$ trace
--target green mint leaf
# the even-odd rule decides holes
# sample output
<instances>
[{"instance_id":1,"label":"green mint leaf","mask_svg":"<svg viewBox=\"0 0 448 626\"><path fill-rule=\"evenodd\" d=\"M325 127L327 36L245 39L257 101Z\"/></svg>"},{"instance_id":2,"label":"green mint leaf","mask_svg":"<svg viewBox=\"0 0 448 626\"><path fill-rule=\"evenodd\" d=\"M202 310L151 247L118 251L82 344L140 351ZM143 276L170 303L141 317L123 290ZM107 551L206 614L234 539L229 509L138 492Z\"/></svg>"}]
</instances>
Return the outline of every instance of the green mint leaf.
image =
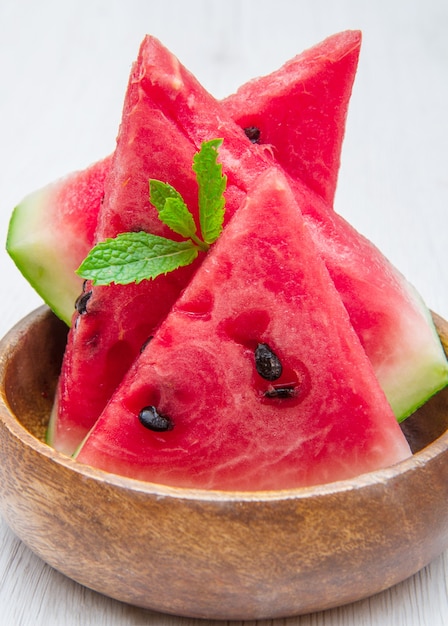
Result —
<instances>
[{"instance_id":1,"label":"green mint leaf","mask_svg":"<svg viewBox=\"0 0 448 626\"><path fill-rule=\"evenodd\" d=\"M159 217L172 231L186 238L191 238L195 236L197 228L193 217L183 200L176 197L167 198L163 209L159 211Z\"/></svg>"},{"instance_id":2,"label":"green mint leaf","mask_svg":"<svg viewBox=\"0 0 448 626\"><path fill-rule=\"evenodd\" d=\"M195 238L197 228L193 217L181 195L170 185L154 179L150 179L149 183L150 189L150 200L159 213L159 217L170 229L184 237L189 238Z\"/></svg>"},{"instance_id":3,"label":"green mint leaf","mask_svg":"<svg viewBox=\"0 0 448 626\"><path fill-rule=\"evenodd\" d=\"M198 255L198 247L190 240L178 242L144 232L132 232L121 234L114 238L107 239L95 246L81 264L76 273L85 279L90 279L96 285L107 285L111 283L123 284L138 283L147 279L152 279L183 266L189 265Z\"/></svg>"},{"instance_id":4,"label":"green mint leaf","mask_svg":"<svg viewBox=\"0 0 448 626\"><path fill-rule=\"evenodd\" d=\"M224 192L226 187L227 177L222 174L222 165L217 163L218 149L222 143L223 139L214 139L207 142L203 142L199 152L195 154L193 161L193 171L195 172L199 188L199 194L198 198L199 206L199 216L202 236L203 240L206 244L210 244L214 243L222 232L224 218L225 206Z\"/></svg>"},{"instance_id":5,"label":"green mint leaf","mask_svg":"<svg viewBox=\"0 0 448 626\"><path fill-rule=\"evenodd\" d=\"M180 193L176 191L176 189L167 183L154 179L150 179L149 183L150 197L150 201L159 212L164 209L165 203L168 198L177 198L183 202L183 199Z\"/></svg>"}]
</instances>

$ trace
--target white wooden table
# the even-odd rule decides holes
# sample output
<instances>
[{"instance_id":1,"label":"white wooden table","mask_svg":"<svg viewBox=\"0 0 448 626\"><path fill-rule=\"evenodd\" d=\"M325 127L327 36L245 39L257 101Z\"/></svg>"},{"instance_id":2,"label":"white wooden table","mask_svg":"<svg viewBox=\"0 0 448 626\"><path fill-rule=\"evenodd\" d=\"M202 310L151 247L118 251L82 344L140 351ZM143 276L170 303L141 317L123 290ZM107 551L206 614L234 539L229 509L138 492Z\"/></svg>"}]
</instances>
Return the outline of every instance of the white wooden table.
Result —
<instances>
[{"instance_id":1,"label":"white wooden table","mask_svg":"<svg viewBox=\"0 0 448 626\"><path fill-rule=\"evenodd\" d=\"M154 33L191 69L214 95L222 98L250 77L271 71L295 54L335 32L349 28L363 29L364 41L348 122L336 209L379 246L419 290L431 308L448 318L448 268L444 255L448 242L448 9L447 0L342 0L336 3L329 0L176 0L89 0L41 1L0 0L0 234L4 242L11 209L26 193L71 170L82 167L113 150L128 73L144 33ZM48 567L23 546L0 519L0 626L120 626L127 625L188 626L203 624L198 620L161 615L123 605L83 588ZM317 614L276 621L274 626L440 626L448 624L448 552L402 584L365 601ZM2 243L1 257L0 336L40 302L4 252Z\"/></svg>"}]
</instances>

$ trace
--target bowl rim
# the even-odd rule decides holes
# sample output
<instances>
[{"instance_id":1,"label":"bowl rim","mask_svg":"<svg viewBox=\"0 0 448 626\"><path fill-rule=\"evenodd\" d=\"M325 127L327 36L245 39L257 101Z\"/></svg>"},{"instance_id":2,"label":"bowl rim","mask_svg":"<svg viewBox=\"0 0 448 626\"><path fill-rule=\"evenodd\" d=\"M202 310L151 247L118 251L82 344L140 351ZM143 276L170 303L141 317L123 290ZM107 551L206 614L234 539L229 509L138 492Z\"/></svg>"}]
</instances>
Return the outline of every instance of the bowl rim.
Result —
<instances>
[{"instance_id":1,"label":"bowl rim","mask_svg":"<svg viewBox=\"0 0 448 626\"><path fill-rule=\"evenodd\" d=\"M423 467L442 453L448 450L448 430L422 449L403 460L388 467L359 475L353 478L315 485L281 490L237 491L198 489L183 487L175 487L122 476L90 466L60 452L35 436L20 422L7 399L4 382L6 370L12 354L20 346L20 339L26 330L39 318L50 313L50 309L44 305L34 310L16 323L0 341L0 421L17 440L51 462L61 466L85 478L116 488L158 498L170 498L183 500L219 503L246 502L270 502L307 499L314 497L324 497L387 483L406 474ZM11 349L6 353L6 347Z\"/></svg>"}]
</instances>

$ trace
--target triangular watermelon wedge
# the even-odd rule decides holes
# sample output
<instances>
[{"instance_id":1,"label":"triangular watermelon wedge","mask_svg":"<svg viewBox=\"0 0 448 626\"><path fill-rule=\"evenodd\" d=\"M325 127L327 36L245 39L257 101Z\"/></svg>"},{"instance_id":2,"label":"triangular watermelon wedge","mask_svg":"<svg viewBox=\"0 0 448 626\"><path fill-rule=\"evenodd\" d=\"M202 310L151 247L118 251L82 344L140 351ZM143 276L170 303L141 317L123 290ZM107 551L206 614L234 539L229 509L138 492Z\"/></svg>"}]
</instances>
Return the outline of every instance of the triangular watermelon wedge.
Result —
<instances>
[{"instance_id":1,"label":"triangular watermelon wedge","mask_svg":"<svg viewBox=\"0 0 448 626\"><path fill-rule=\"evenodd\" d=\"M317 248L342 299L354 328L373 366L378 379L400 423L430 397L448 384L448 363L429 310L417 291L380 251L374 244L362 235L335 212L330 212L321 198L316 196L313 202L301 201L307 193L299 181L292 181L292 185Z\"/></svg>"},{"instance_id":2,"label":"triangular watermelon wedge","mask_svg":"<svg viewBox=\"0 0 448 626\"><path fill-rule=\"evenodd\" d=\"M290 60L279 69L266 76L253 79L239 88L237 92L222 101L222 105L228 115L250 135L253 140L271 150L276 160L288 174L303 181L307 186L320 194L330 208L333 204L340 163L340 155L345 132L347 112L358 63L361 43L361 32L348 30L329 37L322 42Z\"/></svg>"},{"instance_id":3,"label":"triangular watermelon wedge","mask_svg":"<svg viewBox=\"0 0 448 626\"><path fill-rule=\"evenodd\" d=\"M79 451L77 460L112 472L171 486L225 490L264 490L293 488L340 480L394 464L410 455L410 450L351 325L342 302L316 250L286 179L274 170L262 176L156 334L135 363Z\"/></svg>"},{"instance_id":4,"label":"triangular watermelon wedge","mask_svg":"<svg viewBox=\"0 0 448 626\"><path fill-rule=\"evenodd\" d=\"M147 199L147 180L151 177L166 179L182 193L194 209L195 203L190 171L191 157L202 141L219 136L225 137L220 156L229 182L227 193L227 213L231 216L261 172L271 167L273 159L262 145L251 144L241 129L228 118L219 103L199 85L198 81L155 39L148 36L142 44L138 62L131 77L118 144L99 221L99 237L113 236L119 231L161 228L151 211ZM424 306L407 292L413 291L376 249L347 224L315 193L315 201L301 204L304 215L322 256L339 285L346 306L353 321L363 320L357 330L367 353L378 354L378 349L387 355L387 383L391 383L390 400L394 402L398 419L402 419L448 381L446 359ZM62 370L57 400L49 440L61 450L70 452L78 444L77 438L93 424L147 337L152 334L196 269L189 267L154 281L128 287L88 288L89 299L85 311L75 315ZM389 346L401 346L388 361ZM384 297L377 301L371 296L379 289ZM372 310L362 306L364 295ZM296 193L304 186L295 180Z\"/></svg>"},{"instance_id":5,"label":"triangular watermelon wedge","mask_svg":"<svg viewBox=\"0 0 448 626\"><path fill-rule=\"evenodd\" d=\"M86 282L72 320L56 398L47 435L48 442L61 451L69 454L73 452L103 409L107 401L147 339L151 336L197 268L198 262L156 279L138 284L98 287ZM197 215L197 186L191 166L196 147L179 133L177 126L162 113L141 88L141 76L144 71L141 54L130 75L118 139L104 187L104 199L98 216L96 239L101 240L123 232L144 230L158 235L173 238L174 234L159 220L157 211L149 202L149 178L164 179L175 171L175 184L193 213Z\"/></svg>"}]
</instances>

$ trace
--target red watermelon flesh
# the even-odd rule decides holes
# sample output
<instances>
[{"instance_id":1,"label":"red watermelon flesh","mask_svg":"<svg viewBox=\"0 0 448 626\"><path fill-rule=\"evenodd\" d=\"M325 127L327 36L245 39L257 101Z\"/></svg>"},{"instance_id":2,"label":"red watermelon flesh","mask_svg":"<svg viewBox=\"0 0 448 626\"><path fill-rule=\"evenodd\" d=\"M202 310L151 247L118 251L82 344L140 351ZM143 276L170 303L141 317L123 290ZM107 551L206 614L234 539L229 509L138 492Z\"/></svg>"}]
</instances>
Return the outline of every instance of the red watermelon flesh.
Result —
<instances>
[{"instance_id":1,"label":"red watermelon flesh","mask_svg":"<svg viewBox=\"0 0 448 626\"><path fill-rule=\"evenodd\" d=\"M168 181L190 198L177 164L187 165L188 147L183 151L180 146L192 142L191 153L198 148L201 141L218 136L225 137L221 158L229 181L227 210L230 215L258 174L270 166L273 157L263 146L250 144L244 134L225 114L222 108L157 40L148 37L142 45L139 71L132 79L128 108L133 111L136 107L135 94L139 97L139 106L145 113L146 140L126 142L121 132L123 163L115 159L118 169L125 168L121 183L115 185L123 196L119 203L104 203L102 212L106 226L113 224L115 228L131 229L124 221L139 213L135 206L144 207L143 213L148 211L146 184L149 177L158 177ZM158 289L164 290L165 278L149 283L142 283L132 288L94 288L87 315L76 316L62 372L59 396L59 414L52 420L54 445L62 449L60 439L68 437L71 445L75 444L75 432L81 424L81 431L91 426L105 405L114 387L140 349L141 345L168 311L176 296L173 289L169 297L160 298L154 295ZM325 247L332 249L332 241L336 241L334 258L330 259L334 275L338 270L343 278L340 283L348 297L343 300L350 306L352 291L364 283L364 290L372 288L363 278L367 258L377 269L384 268L386 278L391 272L390 265L378 251L356 233L318 197L314 203L305 203L304 212L311 229L326 240L321 250L326 261ZM410 306L409 300L396 293L401 309L395 298L393 306L382 300L381 308L370 311L371 326L361 339L368 352L387 345L397 316L405 316ZM132 151L146 150L147 165L141 169L140 202L125 210L119 205L130 206L126 200L128 175L125 161L132 158ZM407 362L407 347L414 337L409 333L402 340L403 354L394 359L390 368L406 401L407 381L402 379L402 365ZM158 137L165 138L158 154L159 169L155 173L147 145ZM418 330L442 351L425 318L420 313ZM359 274L344 281L344 266L347 249ZM376 276L384 293L389 289L396 292L396 279L385 284L381 273L369 272L369 279ZM425 387L419 401L424 401L430 394ZM157 129L150 138L153 119L157 119ZM110 370L117 378L108 377L108 385L103 379ZM153 324L146 324L149 310L153 315ZM140 129L134 128L129 137L137 137ZM123 293L123 298L113 297L113 291ZM135 332L135 320L143 320L140 326ZM168 159L163 150L172 151ZM180 270L175 280L182 281ZM395 330L391 339L397 343ZM157 173L166 167L164 176ZM427 361L422 373L426 376ZM338 257L338 250L342 249L343 255Z\"/></svg>"},{"instance_id":2,"label":"red watermelon flesh","mask_svg":"<svg viewBox=\"0 0 448 626\"><path fill-rule=\"evenodd\" d=\"M267 490L300 487L343 479L394 464L410 455L410 450L348 318L338 294L317 252L286 179L273 169L259 180L172 310L130 371L84 442L77 456L79 461L134 478L180 487L226 490ZM154 407L170 428L159 433L142 425L138 417L144 407ZM275 366L258 369L255 355L260 344L276 354L284 370L280 373Z\"/></svg>"},{"instance_id":3,"label":"red watermelon flesh","mask_svg":"<svg viewBox=\"0 0 448 626\"><path fill-rule=\"evenodd\" d=\"M73 316L54 406L48 431L48 442L58 449L69 454L73 452L103 409L107 401L145 342L150 337L196 269L197 263L193 264L152 281L128 285L95 286L87 282L77 310ZM193 213L197 214L196 182L191 168L195 147L179 133L177 128L151 100L141 87L141 78L144 73L141 55L131 71L117 144L105 184L103 204L99 212L95 239L100 240L128 231L145 231L175 239L175 234L159 220L157 211L149 202L149 177L164 180L173 171L177 189L183 196Z\"/></svg>"},{"instance_id":4,"label":"red watermelon flesh","mask_svg":"<svg viewBox=\"0 0 448 626\"><path fill-rule=\"evenodd\" d=\"M329 206L333 206L348 107L358 63L361 41L361 31L346 31L332 36L287 62L278 70L266 76L254 79L239 88L237 92L221 102L225 110L242 128L253 129L252 134L260 144L270 147L277 162L294 178L299 178L308 186L322 196Z\"/></svg>"},{"instance_id":5,"label":"red watermelon flesh","mask_svg":"<svg viewBox=\"0 0 448 626\"><path fill-rule=\"evenodd\" d=\"M448 366L442 347L427 309L414 289L370 241L362 236L340 216L329 209L328 203L316 193L313 202L301 198L307 193L306 186L301 179L290 176L290 180L301 201L302 210L319 250L335 283L362 344L375 367L377 374L397 417L401 421L448 382ZM145 49L147 59L146 66L152 68L144 85L162 109L169 112L182 133L187 135L199 148L200 142L219 135L224 138L220 156L226 175L241 189L247 191L253 184L260 171L277 162L264 144L252 144L252 150L248 151L243 137L235 133L231 118L225 115L225 110L178 61L173 55L156 40L151 39ZM323 118L329 113L323 109ZM176 89L176 98L171 96Z\"/></svg>"},{"instance_id":6,"label":"red watermelon flesh","mask_svg":"<svg viewBox=\"0 0 448 626\"><path fill-rule=\"evenodd\" d=\"M448 383L448 363L430 313L418 292L372 243L334 212L330 214L326 206L317 196L311 204L306 199L307 192L294 180L293 185L311 235L350 317L351 322L372 364L379 382L389 401L397 418L401 422L433 395Z\"/></svg>"},{"instance_id":7,"label":"red watermelon flesh","mask_svg":"<svg viewBox=\"0 0 448 626\"><path fill-rule=\"evenodd\" d=\"M225 110L242 127L257 124L261 132L259 140L292 175L299 167L301 178L332 204L339 166L339 155L343 138L349 97L355 74L361 39L360 31L346 31L334 35L292 59L281 68L268 76L253 79L221 103ZM109 169L111 157L107 157L101 162L56 182L26 198L15 210L16 215L26 214L26 221L19 225L12 218L8 251L36 290L58 315L69 324L73 313L73 305L81 289L81 281L75 274L75 270L94 244L94 232L104 188L104 177ZM86 228L81 232L83 220L89 220ZM46 270L42 274L42 263Z\"/></svg>"}]
</instances>

